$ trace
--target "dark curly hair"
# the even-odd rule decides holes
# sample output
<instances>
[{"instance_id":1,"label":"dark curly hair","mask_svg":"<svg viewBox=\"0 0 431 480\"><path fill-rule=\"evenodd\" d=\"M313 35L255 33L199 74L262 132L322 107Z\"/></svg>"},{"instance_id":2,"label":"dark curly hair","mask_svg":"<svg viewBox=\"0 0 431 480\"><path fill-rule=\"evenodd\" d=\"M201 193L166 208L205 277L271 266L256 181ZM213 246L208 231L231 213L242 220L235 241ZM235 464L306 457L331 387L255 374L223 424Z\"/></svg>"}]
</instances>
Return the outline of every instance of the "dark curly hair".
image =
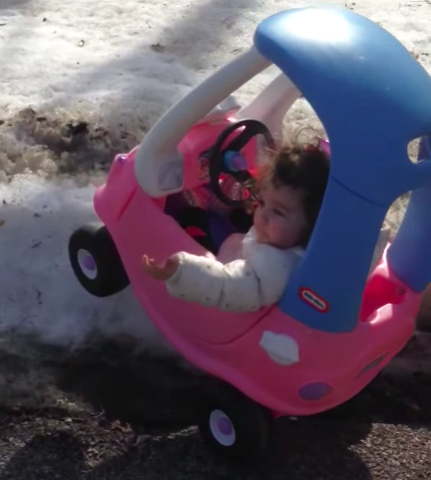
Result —
<instances>
[{"instance_id":1,"label":"dark curly hair","mask_svg":"<svg viewBox=\"0 0 431 480\"><path fill-rule=\"evenodd\" d=\"M303 246L306 246L311 236L315 224L318 217L325 193L329 175L329 159L326 153L312 145L287 144L278 150L269 153L269 158L261 170L260 181L261 186L270 183L276 188L284 186L289 186L300 191L302 195L304 209L307 220L307 229L304 235Z\"/></svg>"}]
</instances>

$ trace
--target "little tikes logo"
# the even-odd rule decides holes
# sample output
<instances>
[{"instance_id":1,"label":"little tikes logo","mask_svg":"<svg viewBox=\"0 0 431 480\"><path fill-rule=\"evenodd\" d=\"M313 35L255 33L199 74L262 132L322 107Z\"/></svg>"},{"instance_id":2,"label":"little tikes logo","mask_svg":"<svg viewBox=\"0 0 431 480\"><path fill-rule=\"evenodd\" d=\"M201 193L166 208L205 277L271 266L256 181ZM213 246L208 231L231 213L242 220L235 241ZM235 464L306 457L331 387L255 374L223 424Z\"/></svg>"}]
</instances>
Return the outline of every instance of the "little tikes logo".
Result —
<instances>
[{"instance_id":1,"label":"little tikes logo","mask_svg":"<svg viewBox=\"0 0 431 480\"><path fill-rule=\"evenodd\" d=\"M303 301L316 310L321 313L325 313L329 311L329 303L322 297L310 289L305 287L301 287L298 292L301 299Z\"/></svg>"}]
</instances>

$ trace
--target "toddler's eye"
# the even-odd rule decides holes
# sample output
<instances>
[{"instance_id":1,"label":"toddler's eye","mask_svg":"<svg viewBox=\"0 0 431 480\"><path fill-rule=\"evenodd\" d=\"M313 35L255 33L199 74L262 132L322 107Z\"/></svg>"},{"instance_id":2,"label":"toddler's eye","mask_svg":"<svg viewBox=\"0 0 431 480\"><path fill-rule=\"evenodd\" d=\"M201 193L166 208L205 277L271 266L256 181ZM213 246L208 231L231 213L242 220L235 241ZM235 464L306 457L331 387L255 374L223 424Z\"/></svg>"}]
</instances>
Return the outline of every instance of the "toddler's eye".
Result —
<instances>
[{"instance_id":1,"label":"toddler's eye","mask_svg":"<svg viewBox=\"0 0 431 480\"><path fill-rule=\"evenodd\" d=\"M283 211L276 209L274 209L274 213L278 216L284 217L285 215Z\"/></svg>"}]
</instances>

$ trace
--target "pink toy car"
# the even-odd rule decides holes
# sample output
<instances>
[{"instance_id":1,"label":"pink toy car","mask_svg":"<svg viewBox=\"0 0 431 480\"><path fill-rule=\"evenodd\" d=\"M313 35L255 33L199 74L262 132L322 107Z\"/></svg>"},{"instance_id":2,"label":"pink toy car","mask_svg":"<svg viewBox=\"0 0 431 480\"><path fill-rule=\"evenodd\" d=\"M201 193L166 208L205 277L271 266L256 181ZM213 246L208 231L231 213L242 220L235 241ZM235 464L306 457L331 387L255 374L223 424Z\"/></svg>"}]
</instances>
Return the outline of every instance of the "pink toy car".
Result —
<instances>
[{"instance_id":1,"label":"pink toy car","mask_svg":"<svg viewBox=\"0 0 431 480\"><path fill-rule=\"evenodd\" d=\"M269 443L272 422L275 417L312 415L338 406L360 392L404 346L414 330L421 292L431 280L431 225L427 208L431 201L431 161L410 162L406 152L408 141L423 134L420 161L429 158L427 133L431 130L431 78L398 41L379 26L350 10L335 8L305 8L282 12L263 21L256 30L253 47L205 80L165 114L136 149L114 158L106 184L96 190L94 205L102 224L82 227L70 237L69 250L71 264L78 279L88 292L101 297L117 293L130 284L144 309L173 346L194 365L222 381L220 390L211 394L202 409L199 427L204 439L219 453L229 458L251 458L264 452ZM210 249L215 253L223 240L233 231L246 231L250 224L244 193L252 182L260 150L259 134L272 145L272 134L279 134L284 114L301 95L308 99L325 126L331 142L331 174L322 209L305 256L277 305L252 313L232 314L170 298L163 283L152 281L141 272L141 259L144 252L160 261L181 249L202 256ZM405 191L413 191L404 224L370 276L369 267L382 222L391 203ZM248 106L230 105L230 94L273 62L282 72ZM199 220L192 201L203 188L209 188L226 208L226 214L207 210ZM227 196L219 181L233 178L240 188L236 199Z\"/></svg>"}]
</instances>

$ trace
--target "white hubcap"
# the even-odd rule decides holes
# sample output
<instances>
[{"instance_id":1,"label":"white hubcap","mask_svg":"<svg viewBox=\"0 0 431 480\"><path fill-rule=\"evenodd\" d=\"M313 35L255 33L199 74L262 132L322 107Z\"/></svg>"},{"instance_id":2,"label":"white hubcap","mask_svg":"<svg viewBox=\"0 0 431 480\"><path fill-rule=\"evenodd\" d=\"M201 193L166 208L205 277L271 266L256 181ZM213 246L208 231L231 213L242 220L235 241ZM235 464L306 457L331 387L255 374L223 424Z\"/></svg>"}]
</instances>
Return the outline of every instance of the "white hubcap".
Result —
<instances>
[{"instance_id":1,"label":"white hubcap","mask_svg":"<svg viewBox=\"0 0 431 480\"><path fill-rule=\"evenodd\" d=\"M227 415L223 411L219 410L215 410L211 412L209 419L209 424L211 432L213 436L217 441L217 442L226 447L231 446L235 443L236 439L236 435L234 427L231 421Z\"/></svg>"},{"instance_id":2,"label":"white hubcap","mask_svg":"<svg viewBox=\"0 0 431 480\"><path fill-rule=\"evenodd\" d=\"M84 249L80 249L77 254L77 260L81 270L86 277L93 280L97 277L97 266L94 258L89 251Z\"/></svg>"}]
</instances>

